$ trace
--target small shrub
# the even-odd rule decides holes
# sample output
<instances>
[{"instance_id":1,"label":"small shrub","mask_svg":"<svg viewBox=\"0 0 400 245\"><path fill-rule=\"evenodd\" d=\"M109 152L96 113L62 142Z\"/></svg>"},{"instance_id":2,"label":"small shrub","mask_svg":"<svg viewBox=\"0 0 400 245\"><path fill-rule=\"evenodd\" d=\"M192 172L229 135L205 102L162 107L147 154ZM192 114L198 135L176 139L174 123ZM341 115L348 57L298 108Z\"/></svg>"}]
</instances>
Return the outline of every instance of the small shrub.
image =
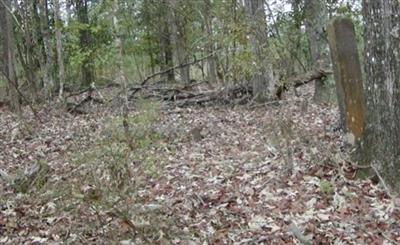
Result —
<instances>
[{"instance_id":1,"label":"small shrub","mask_svg":"<svg viewBox=\"0 0 400 245\"><path fill-rule=\"evenodd\" d=\"M107 228L110 237L118 237L118 239L131 238L133 225L127 225L128 230L121 230L117 225L104 222L111 216L124 223L134 222L137 228L137 223L144 224L155 229L143 229L137 237L158 237L160 230L165 230L165 234L169 233L168 228L171 217L151 212L143 212L143 206L147 205L149 200L143 199L139 194L147 184L146 179L159 176L162 170L161 161L155 157L154 152L163 136L157 129L159 122L159 105L143 101L139 105L136 114L128 117L130 135L126 135L122 124L123 118L118 116L107 123L101 137L97 140L97 144L77 156L75 162L79 169L79 173L75 176L75 180L70 189L70 195L64 199L63 210L73 210L70 205L80 207L84 206L94 214L93 218L97 219L95 227L84 226L91 231ZM127 137L133 137L134 149L129 148ZM163 210L163 203L157 203Z\"/></svg>"},{"instance_id":2,"label":"small shrub","mask_svg":"<svg viewBox=\"0 0 400 245\"><path fill-rule=\"evenodd\" d=\"M329 194L333 193L333 188L330 182L323 180L320 183L320 184L319 188L321 192L325 194Z\"/></svg>"},{"instance_id":3,"label":"small shrub","mask_svg":"<svg viewBox=\"0 0 400 245\"><path fill-rule=\"evenodd\" d=\"M40 161L39 160L36 164L29 169L25 170L24 172L20 172L12 182L12 185L11 185L15 192L23 193L27 193L32 189L41 190L48 180L50 168L48 164L44 162Z\"/></svg>"}]
</instances>

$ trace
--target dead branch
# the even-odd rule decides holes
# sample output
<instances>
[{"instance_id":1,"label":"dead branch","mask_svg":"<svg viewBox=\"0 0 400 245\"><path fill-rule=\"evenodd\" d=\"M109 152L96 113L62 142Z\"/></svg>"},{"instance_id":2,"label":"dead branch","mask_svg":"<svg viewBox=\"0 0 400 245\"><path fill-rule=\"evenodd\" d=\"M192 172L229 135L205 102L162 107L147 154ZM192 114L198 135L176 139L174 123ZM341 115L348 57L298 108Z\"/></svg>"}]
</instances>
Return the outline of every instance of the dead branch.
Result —
<instances>
[{"instance_id":1,"label":"dead branch","mask_svg":"<svg viewBox=\"0 0 400 245\"><path fill-rule=\"evenodd\" d=\"M193 61L183 64L180 64L166 69L152 74L148 76L141 82L139 87L136 87L132 89L129 89L132 91L130 95L129 94L129 99L132 99L134 95L142 89L144 85L146 85L149 80L157 76L162 75L174 70L188 66L195 64L211 57L214 55L215 55L216 51L215 51L211 53L198 59L194 59Z\"/></svg>"}]
</instances>

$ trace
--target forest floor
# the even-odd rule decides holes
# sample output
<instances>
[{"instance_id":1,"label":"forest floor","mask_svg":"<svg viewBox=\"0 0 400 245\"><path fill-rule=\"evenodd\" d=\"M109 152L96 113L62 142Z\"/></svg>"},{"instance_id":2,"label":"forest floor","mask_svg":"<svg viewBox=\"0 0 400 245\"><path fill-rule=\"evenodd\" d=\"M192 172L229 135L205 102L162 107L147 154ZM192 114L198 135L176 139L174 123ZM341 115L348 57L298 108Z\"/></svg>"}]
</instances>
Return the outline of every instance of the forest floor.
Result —
<instances>
[{"instance_id":1,"label":"forest floor","mask_svg":"<svg viewBox=\"0 0 400 245\"><path fill-rule=\"evenodd\" d=\"M400 244L400 199L387 193L383 187L368 180L356 180L349 156L351 149L342 133L334 131L338 118L338 111L332 107L314 104L311 99L312 84L300 88L300 97L290 96L281 102L255 106L221 106L178 108L155 103L138 102L131 105L129 140L123 130L119 106L113 103L91 105L90 114L74 115L54 105L40 108L37 119L25 108L24 123L4 108L0 108L0 244L110 244L114 243L125 244ZM134 150L126 145L131 141Z\"/></svg>"}]
</instances>

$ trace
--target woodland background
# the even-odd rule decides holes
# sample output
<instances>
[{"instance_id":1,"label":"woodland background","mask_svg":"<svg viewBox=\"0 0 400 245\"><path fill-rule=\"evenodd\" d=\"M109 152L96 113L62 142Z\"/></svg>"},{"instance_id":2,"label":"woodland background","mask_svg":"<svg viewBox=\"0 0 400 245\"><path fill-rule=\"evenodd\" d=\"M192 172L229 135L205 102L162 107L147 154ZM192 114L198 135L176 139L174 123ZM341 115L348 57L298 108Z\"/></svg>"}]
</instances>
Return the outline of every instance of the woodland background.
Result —
<instances>
[{"instance_id":1,"label":"woodland background","mask_svg":"<svg viewBox=\"0 0 400 245\"><path fill-rule=\"evenodd\" d=\"M283 1L259 0L0 0L0 46L1 50L0 105L0 243L11 244L83 243L88 244L325 244L337 243L400 244L399 156L400 82L400 2L387 0L289 0ZM350 55L336 58L333 46L338 39L334 34L328 38L329 26L335 19L348 21L355 38L348 37L339 43ZM362 115L361 126L355 130L352 125L355 115ZM343 91L338 80L351 85Z\"/></svg>"}]
</instances>

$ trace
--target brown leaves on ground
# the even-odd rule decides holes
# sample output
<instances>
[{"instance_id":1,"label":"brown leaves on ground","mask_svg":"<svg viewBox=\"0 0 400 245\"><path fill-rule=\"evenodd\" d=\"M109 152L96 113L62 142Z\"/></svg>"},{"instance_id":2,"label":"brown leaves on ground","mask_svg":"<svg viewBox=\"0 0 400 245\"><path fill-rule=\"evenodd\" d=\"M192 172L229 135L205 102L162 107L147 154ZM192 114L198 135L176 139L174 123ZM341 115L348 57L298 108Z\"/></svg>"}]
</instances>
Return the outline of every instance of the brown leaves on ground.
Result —
<instances>
[{"instance_id":1,"label":"brown leaves on ground","mask_svg":"<svg viewBox=\"0 0 400 245\"><path fill-rule=\"evenodd\" d=\"M337 111L329 107L317 105L303 97L277 104L253 107L241 106L233 108L221 106L190 108L164 108L156 125L156 131L163 135L153 146L145 149L152 156L156 174L138 170L145 167L142 156L127 157L128 174L120 178L130 178L126 188L135 187L126 195L122 195L124 188L112 201L106 198L114 197L114 193L107 193L109 176L101 176L98 186L85 183L85 174L90 175L85 163L76 164L77 152L83 153L97 143L100 139L109 137L104 130L106 123L118 113L105 105L99 105L88 115L72 115L60 109L43 108L39 114L41 122L35 121L34 117L26 111L24 123L17 121L15 117L4 109L0 109L0 244L28 243L41 244L56 242L107 244L113 241L123 244L305 244L393 244L400 243L400 203L398 198L391 197L378 185L374 185L369 181L354 180L349 163L348 147L339 132L333 132L338 115ZM27 193L16 192L13 186L15 180L40 161L48 163L50 170L45 184L29 186Z\"/></svg>"}]
</instances>

